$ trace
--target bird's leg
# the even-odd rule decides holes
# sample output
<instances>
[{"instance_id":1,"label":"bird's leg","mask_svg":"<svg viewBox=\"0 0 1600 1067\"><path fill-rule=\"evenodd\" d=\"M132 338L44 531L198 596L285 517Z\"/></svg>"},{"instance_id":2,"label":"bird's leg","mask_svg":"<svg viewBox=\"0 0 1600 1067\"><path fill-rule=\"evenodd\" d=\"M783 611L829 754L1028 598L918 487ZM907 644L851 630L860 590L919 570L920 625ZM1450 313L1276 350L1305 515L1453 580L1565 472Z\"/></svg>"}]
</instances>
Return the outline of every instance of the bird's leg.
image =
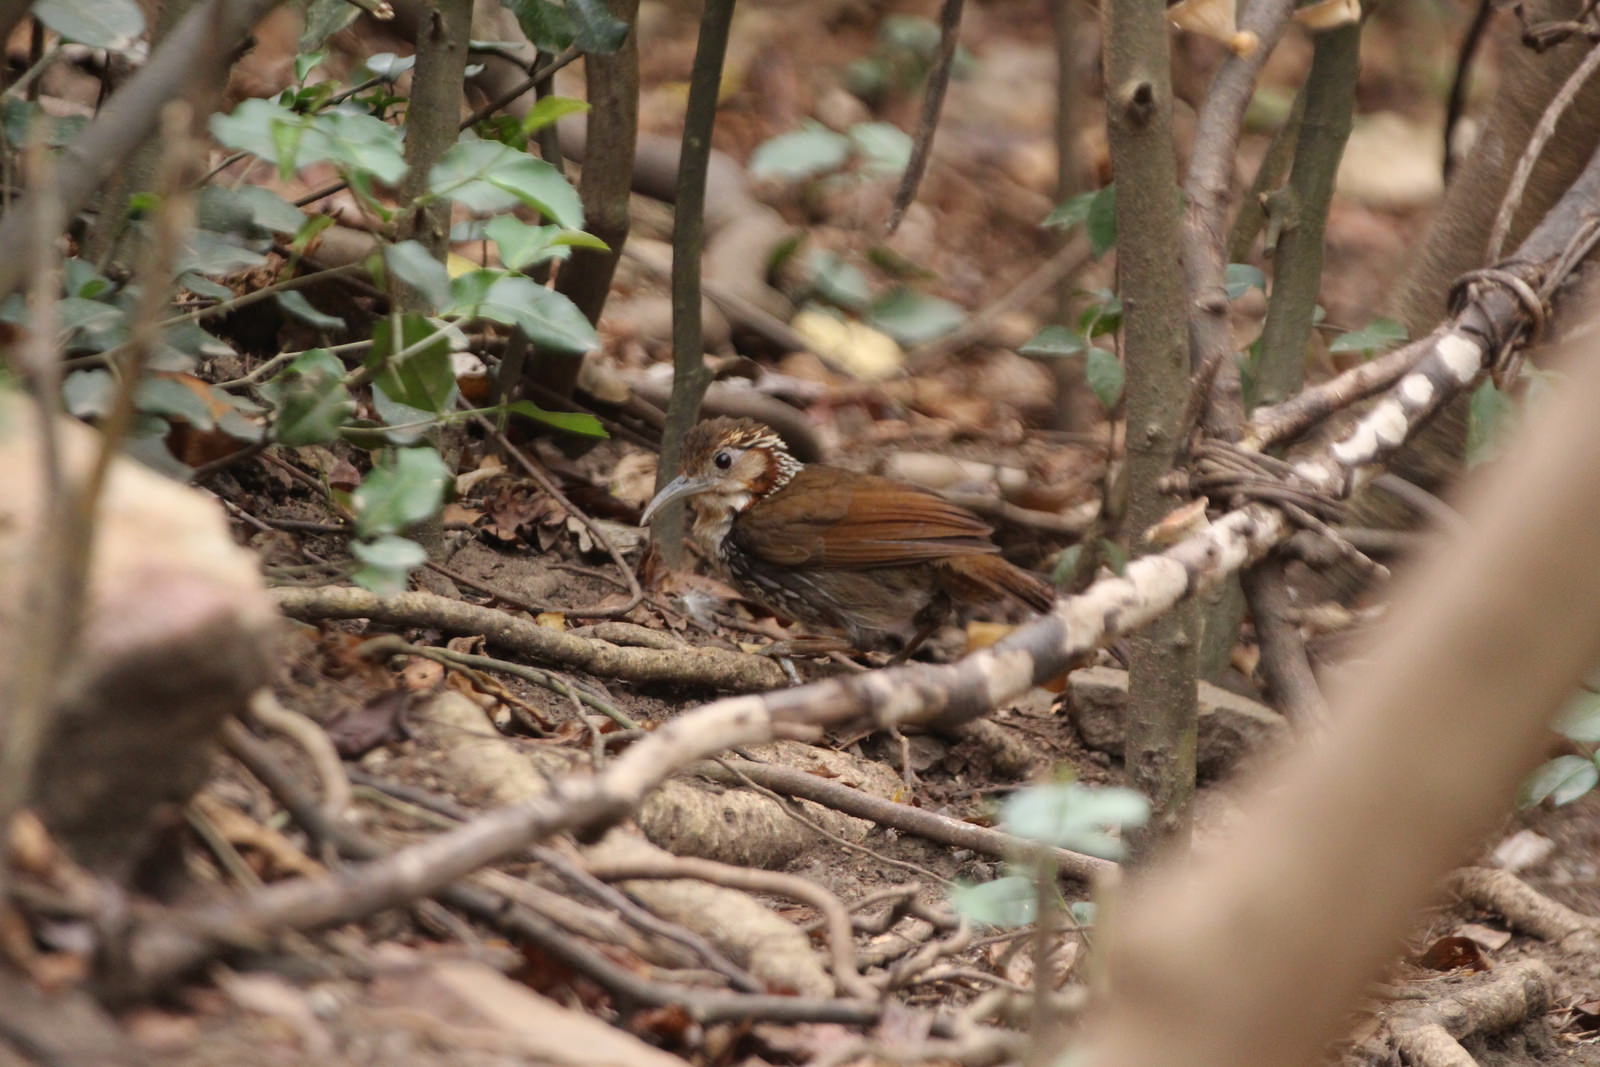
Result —
<instances>
[{"instance_id":1,"label":"bird's leg","mask_svg":"<svg viewBox=\"0 0 1600 1067\"><path fill-rule=\"evenodd\" d=\"M758 652L762 655L780 657L807 656L821 657L833 652L847 652L853 650L853 645L845 639L831 636L805 636L778 639Z\"/></svg>"},{"instance_id":2,"label":"bird's leg","mask_svg":"<svg viewBox=\"0 0 1600 1067\"><path fill-rule=\"evenodd\" d=\"M914 620L919 627L903 648L888 661L891 666L903 663L942 625L949 616L952 605L947 595L938 595L917 614Z\"/></svg>"},{"instance_id":3,"label":"bird's leg","mask_svg":"<svg viewBox=\"0 0 1600 1067\"><path fill-rule=\"evenodd\" d=\"M792 685L801 685L802 681L791 659L796 656L824 656L837 652L850 651L854 646L841 638L826 636L811 636L780 639L759 650L758 654L775 658Z\"/></svg>"}]
</instances>

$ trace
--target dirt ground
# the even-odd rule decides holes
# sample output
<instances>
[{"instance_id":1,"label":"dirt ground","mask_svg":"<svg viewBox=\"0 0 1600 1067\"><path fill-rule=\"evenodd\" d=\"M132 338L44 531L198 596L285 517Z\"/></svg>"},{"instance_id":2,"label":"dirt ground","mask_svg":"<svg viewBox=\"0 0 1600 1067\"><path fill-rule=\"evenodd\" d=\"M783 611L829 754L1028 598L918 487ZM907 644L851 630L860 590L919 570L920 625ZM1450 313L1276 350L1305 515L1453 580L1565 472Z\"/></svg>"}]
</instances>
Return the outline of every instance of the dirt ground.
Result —
<instances>
[{"instance_id":1,"label":"dirt ground","mask_svg":"<svg viewBox=\"0 0 1600 1067\"><path fill-rule=\"evenodd\" d=\"M215 967L159 1001L126 1007L118 1018L132 1047L154 1064L637 1063L659 1054L583 1027L584 1016L618 1026L670 1055L705 1064L882 1062L843 1024L746 1021L701 1026L666 1008L623 1010L612 995L550 952L433 904L387 913L366 924L297 937ZM377 624L286 625L274 693L355 751L351 819L384 842L401 843L541 788L549 777L620 749L630 732L550 688L498 674L492 684L404 659L374 663L355 652L361 640L392 630L413 643L485 651L459 635ZM996 509L997 538L1014 561L1048 573L1074 537L1065 530L1097 499L1110 431L1084 389L1059 397L1056 369L1013 353L1054 312L1051 295L999 318L988 339L914 372L873 383L735 334L720 354L757 357L732 371L799 399L816 440L850 466L903 473L908 456L951 456L1022 472L1035 491L1006 500L1053 521L1015 522ZM619 832L676 852L777 869L819 883L846 903L867 901L854 940L864 972L883 974L931 943L949 954L912 972L895 997L910 1007L958 1011L989 992L1034 982L1028 939L998 929L957 936L945 904L948 884L985 882L1005 872L1003 859L803 804L782 804L706 771ZM975 313L1003 296L1051 253L1053 237L1037 225L1055 202L1053 33L1045 3L971 3L961 41L973 59L953 88L922 197L890 247L915 266L925 290ZM1330 219L1323 299L1329 324L1355 328L1380 312L1437 192L1440 79L1448 79L1464 16L1445 4L1386 9L1368 32L1350 174ZM1016 788L1070 771L1091 784L1122 781L1118 759L1085 743L1055 693L1038 690L962 735L833 736L811 756L791 742L749 753L958 820L992 823L997 803ZM496 464L487 445L470 440L461 467L478 476L445 516L448 573L424 576L423 585L473 603L545 605L544 625L577 629L628 597L604 551L546 495ZM824 17L790 4L751 4L737 23L715 145L737 160L809 116L913 123L919 95L892 91L874 111L843 90L850 66L874 54L885 14L876 4L834 2ZM359 457L339 453L238 467L210 485L236 508L235 529L273 575L347 555L313 477ZM1468 1045L1479 1064L1600 1064L1600 949L1555 945L1519 933L1484 953L1492 970L1538 957L1559 975L1559 1000L1537 1019ZM221 760L204 803L244 815L261 833L223 850L196 835L185 844L198 898L289 875L321 862L263 785L231 760ZM1511 865L1532 887L1584 915L1600 916L1600 800L1592 796L1562 808L1511 815L1481 860ZM545 441L530 448L636 566L645 545L633 524L654 476L646 449L617 438L573 460ZM754 648L780 631L747 604L700 611L715 582L653 570L651 596L619 621L689 644ZM815 246L853 257L877 282L864 222L888 202L881 179L804 193L778 182L752 186ZM652 133L676 134L696 24L677 4L645 4L643 122ZM663 289L646 271L625 264L603 327L605 366L633 381L668 357L655 314ZM1458 904L1425 917L1372 1010L1378 1015L1477 977L1474 971L1430 971L1409 961L1447 934L1505 931L1504 917ZM564 674L647 730L719 695L704 685L640 686L570 671ZM1109 167L1097 118L1093 29L1079 42L1080 168L1098 182ZM1240 174L1251 173L1270 129L1269 105L1289 101L1308 47L1295 38L1268 67L1260 120L1241 153ZM645 959L631 940L605 945L606 927L587 934L614 962L659 979L692 982L705 970L668 954ZM496 1006L503 975L573 1011L537 1023ZM1179 79L1194 100L1219 57L1210 44L1182 40ZM1232 811L1226 779L1203 791L1197 838L1225 834ZM1092 939L1064 934L1048 956L1058 982L1076 983ZM504 870L556 896L593 902L532 856ZM763 887L746 891L790 926L804 926L822 913ZM940 635L926 655L949 659L983 637L978 626ZM1106 263L1086 263L1071 282L1083 294L1113 284ZM304 776L298 748L274 738L271 751ZM734 959L776 989L758 955ZM1248 674L1234 670L1229 687L1260 697ZM1472 97L1481 101L1494 81L1492 55ZM1089 900L1089 886L1065 880L1067 901ZM643 211L638 238L665 239ZM892 1043L899 1019L886 1019L874 1033ZM1244 299L1241 332L1261 312ZM891 5L926 17L937 4ZM805 663L808 676L850 667ZM1532 849L1507 862L1505 841ZM1250 665L1248 633L1234 663ZM581 93L576 74L559 90Z\"/></svg>"}]
</instances>

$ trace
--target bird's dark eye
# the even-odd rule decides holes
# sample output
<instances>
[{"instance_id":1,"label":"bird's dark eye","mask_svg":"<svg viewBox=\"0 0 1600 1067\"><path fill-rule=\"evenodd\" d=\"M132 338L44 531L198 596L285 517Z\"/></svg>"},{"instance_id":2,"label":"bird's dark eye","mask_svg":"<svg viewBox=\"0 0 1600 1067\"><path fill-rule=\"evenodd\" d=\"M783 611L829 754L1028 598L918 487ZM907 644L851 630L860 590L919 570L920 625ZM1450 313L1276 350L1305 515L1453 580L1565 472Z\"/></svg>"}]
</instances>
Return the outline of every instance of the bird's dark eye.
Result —
<instances>
[{"instance_id":1,"label":"bird's dark eye","mask_svg":"<svg viewBox=\"0 0 1600 1067\"><path fill-rule=\"evenodd\" d=\"M713 457L713 463L716 468L725 471L731 468L733 461L733 455L728 451L720 451Z\"/></svg>"}]
</instances>

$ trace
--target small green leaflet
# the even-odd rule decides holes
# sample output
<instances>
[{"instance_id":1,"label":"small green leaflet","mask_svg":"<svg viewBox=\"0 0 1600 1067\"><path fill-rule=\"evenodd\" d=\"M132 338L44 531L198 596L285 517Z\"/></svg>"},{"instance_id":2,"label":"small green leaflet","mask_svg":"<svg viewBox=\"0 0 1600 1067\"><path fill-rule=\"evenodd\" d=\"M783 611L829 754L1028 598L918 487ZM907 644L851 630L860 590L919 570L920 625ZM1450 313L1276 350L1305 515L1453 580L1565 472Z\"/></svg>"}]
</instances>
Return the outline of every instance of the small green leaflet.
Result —
<instances>
[{"instance_id":1,"label":"small green leaflet","mask_svg":"<svg viewBox=\"0 0 1600 1067\"><path fill-rule=\"evenodd\" d=\"M418 313L410 312L401 315L401 337L397 343L393 335L392 317L381 318L374 324L371 353L367 361L374 389L382 392L387 399L428 416L442 416L454 410L458 393L451 357L452 346L449 334L443 326Z\"/></svg>"},{"instance_id":2,"label":"small green leaflet","mask_svg":"<svg viewBox=\"0 0 1600 1067\"><path fill-rule=\"evenodd\" d=\"M361 537L369 539L397 533L429 518L439 509L451 480L450 473L437 451L430 447L394 448L369 473L352 495L352 503L356 512L356 530Z\"/></svg>"},{"instance_id":3,"label":"small green leaflet","mask_svg":"<svg viewBox=\"0 0 1600 1067\"><path fill-rule=\"evenodd\" d=\"M1547 762L1535 770L1524 782L1518 792L1517 805L1524 809L1535 806L1547 798L1556 806L1562 806L1585 795L1600 782L1600 771L1592 759L1574 755L1563 755Z\"/></svg>"},{"instance_id":4,"label":"small green leaflet","mask_svg":"<svg viewBox=\"0 0 1600 1067\"><path fill-rule=\"evenodd\" d=\"M382 263L398 280L416 290L428 303L430 307L437 309L447 306L451 300L451 280L444 264L437 260L420 241L407 240L384 248L382 254Z\"/></svg>"},{"instance_id":5,"label":"small green leaflet","mask_svg":"<svg viewBox=\"0 0 1600 1067\"><path fill-rule=\"evenodd\" d=\"M888 334L901 344L910 345L920 344L951 332L965 321L965 312L955 304L904 286L897 288L873 304L866 315L868 324Z\"/></svg>"},{"instance_id":6,"label":"small green leaflet","mask_svg":"<svg viewBox=\"0 0 1600 1067\"><path fill-rule=\"evenodd\" d=\"M1387 349L1407 339L1407 331L1401 323L1387 318L1376 318L1365 327L1342 334L1329 345L1329 353L1351 352L1375 352Z\"/></svg>"},{"instance_id":7,"label":"small green leaflet","mask_svg":"<svg viewBox=\"0 0 1600 1067\"><path fill-rule=\"evenodd\" d=\"M511 413L571 434L590 437L603 438L610 436L596 417L585 413L548 411L527 400L516 400L506 406Z\"/></svg>"},{"instance_id":8,"label":"small green leaflet","mask_svg":"<svg viewBox=\"0 0 1600 1067\"><path fill-rule=\"evenodd\" d=\"M1085 379L1091 390L1108 413L1114 411L1121 400L1124 384L1124 367L1115 354L1106 349L1096 346L1088 349L1085 364Z\"/></svg>"},{"instance_id":9,"label":"small green leaflet","mask_svg":"<svg viewBox=\"0 0 1600 1067\"><path fill-rule=\"evenodd\" d=\"M1033 879L1020 875L1009 875L989 882L974 885L958 884L950 890L950 902L957 912L974 922L993 927L1013 928L1033 922L1037 916L1038 905L1037 888Z\"/></svg>"},{"instance_id":10,"label":"small green leaflet","mask_svg":"<svg viewBox=\"0 0 1600 1067\"><path fill-rule=\"evenodd\" d=\"M1065 326L1053 324L1044 327L1018 350L1019 354L1032 357L1064 358L1082 353L1087 348L1087 341L1081 333Z\"/></svg>"},{"instance_id":11,"label":"small green leaflet","mask_svg":"<svg viewBox=\"0 0 1600 1067\"><path fill-rule=\"evenodd\" d=\"M1556 731L1573 741L1587 744L1600 744L1600 694L1583 689L1571 700L1558 717L1555 726Z\"/></svg>"},{"instance_id":12,"label":"small green leaflet","mask_svg":"<svg viewBox=\"0 0 1600 1067\"><path fill-rule=\"evenodd\" d=\"M273 380L262 387L261 394L276 407L273 438L284 445L295 446L324 443L334 440L353 415L354 403L343 381L345 367L333 354L324 349L314 349L300 356Z\"/></svg>"},{"instance_id":13,"label":"small green leaflet","mask_svg":"<svg viewBox=\"0 0 1600 1067\"><path fill-rule=\"evenodd\" d=\"M523 133L530 135L554 123L567 115L586 112L591 108L587 102L568 97L552 95L538 100L529 110L521 122L520 127Z\"/></svg>"},{"instance_id":14,"label":"small green leaflet","mask_svg":"<svg viewBox=\"0 0 1600 1067\"><path fill-rule=\"evenodd\" d=\"M801 129L775 137L759 145L751 154L748 166L750 176L755 179L777 179L795 181L838 170L843 167L851 151L851 139L809 120Z\"/></svg>"},{"instance_id":15,"label":"small green leaflet","mask_svg":"<svg viewBox=\"0 0 1600 1067\"><path fill-rule=\"evenodd\" d=\"M353 541L350 546L352 553L363 565L352 576L352 580L358 585L382 596L394 595L406 589L410 572L426 562L427 556L423 546L412 540L395 535L383 535L368 541Z\"/></svg>"},{"instance_id":16,"label":"small green leaflet","mask_svg":"<svg viewBox=\"0 0 1600 1067\"><path fill-rule=\"evenodd\" d=\"M430 172L428 195L450 198L476 213L491 214L521 205L534 208L559 225L571 229L582 229L585 220L579 194L559 171L546 162L496 141L464 140L456 143Z\"/></svg>"},{"instance_id":17,"label":"small green leaflet","mask_svg":"<svg viewBox=\"0 0 1600 1067\"><path fill-rule=\"evenodd\" d=\"M1224 285L1229 301L1238 300L1253 288L1266 292L1267 285L1264 273L1252 264L1233 263L1226 266Z\"/></svg>"},{"instance_id":18,"label":"small green leaflet","mask_svg":"<svg viewBox=\"0 0 1600 1067\"><path fill-rule=\"evenodd\" d=\"M145 22L142 10L134 0L34 0L31 11L40 22L63 37L87 46L122 52L132 48L144 32ZM27 8L18 7L19 16Z\"/></svg>"},{"instance_id":19,"label":"small green leaflet","mask_svg":"<svg viewBox=\"0 0 1600 1067\"><path fill-rule=\"evenodd\" d=\"M509 214L501 214L489 220L483 234L496 243L503 265L514 270L523 270L532 265L551 259L565 258L572 246L606 251L608 247L602 240L581 230L566 229L557 225L534 225L524 222Z\"/></svg>"},{"instance_id":20,"label":"small green leaflet","mask_svg":"<svg viewBox=\"0 0 1600 1067\"><path fill-rule=\"evenodd\" d=\"M846 133L867 173L879 175L897 175L905 169L909 162L912 149L912 139L898 127L886 122L865 122L854 125Z\"/></svg>"},{"instance_id":21,"label":"small green leaflet","mask_svg":"<svg viewBox=\"0 0 1600 1067\"><path fill-rule=\"evenodd\" d=\"M566 296L545 288L523 276L502 271L479 270L466 273L452 280L452 301L448 314L470 317L477 316L520 327L533 343L568 352L583 353L599 347L599 339L592 325Z\"/></svg>"},{"instance_id":22,"label":"small green leaflet","mask_svg":"<svg viewBox=\"0 0 1600 1067\"><path fill-rule=\"evenodd\" d=\"M1079 851L1111 859L1121 858L1122 842L1109 834L1112 829L1141 826L1148 820L1150 810L1148 800L1137 791L1118 787L1090 787L1073 782L1032 786L1019 791L1008 798L1002 809L1002 822L1007 831L1042 844Z\"/></svg>"},{"instance_id":23,"label":"small green leaflet","mask_svg":"<svg viewBox=\"0 0 1600 1067\"><path fill-rule=\"evenodd\" d=\"M1492 381L1486 379L1475 390L1470 400L1468 432L1466 446L1466 459L1469 468L1490 460L1496 457L1516 425L1516 406L1507 395L1496 388Z\"/></svg>"}]
</instances>

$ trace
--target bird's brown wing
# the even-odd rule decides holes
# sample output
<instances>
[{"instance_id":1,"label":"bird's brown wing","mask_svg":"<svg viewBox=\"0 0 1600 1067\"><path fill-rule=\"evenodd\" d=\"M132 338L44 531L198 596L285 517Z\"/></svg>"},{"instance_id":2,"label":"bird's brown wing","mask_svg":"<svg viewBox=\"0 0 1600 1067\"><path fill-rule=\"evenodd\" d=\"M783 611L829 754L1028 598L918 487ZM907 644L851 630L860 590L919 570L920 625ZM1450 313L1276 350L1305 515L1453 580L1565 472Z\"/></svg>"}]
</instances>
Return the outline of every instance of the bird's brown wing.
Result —
<instances>
[{"instance_id":1,"label":"bird's brown wing","mask_svg":"<svg viewBox=\"0 0 1600 1067\"><path fill-rule=\"evenodd\" d=\"M972 513L929 492L898 481L817 465L806 466L779 492L752 507L732 531L746 552L784 566L823 565L842 568L869 568L959 556L984 555L999 551L989 539L991 529Z\"/></svg>"}]
</instances>

